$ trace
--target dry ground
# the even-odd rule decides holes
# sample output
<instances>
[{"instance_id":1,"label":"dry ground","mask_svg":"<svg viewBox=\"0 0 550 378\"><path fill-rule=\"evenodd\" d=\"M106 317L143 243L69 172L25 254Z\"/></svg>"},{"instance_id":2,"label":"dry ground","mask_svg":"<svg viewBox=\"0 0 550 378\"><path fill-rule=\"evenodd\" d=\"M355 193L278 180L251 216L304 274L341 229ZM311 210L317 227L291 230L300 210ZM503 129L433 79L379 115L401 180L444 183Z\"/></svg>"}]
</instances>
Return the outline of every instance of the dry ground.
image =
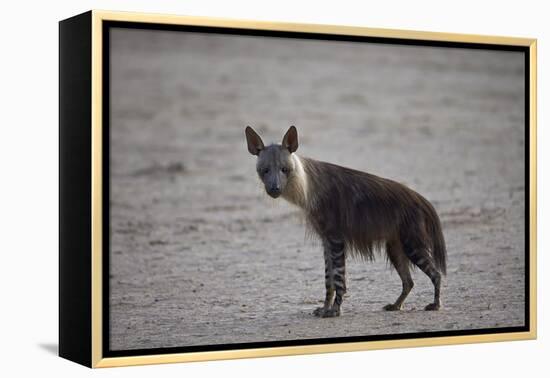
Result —
<instances>
[{"instance_id":1,"label":"dry ground","mask_svg":"<svg viewBox=\"0 0 550 378\"><path fill-rule=\"evenodd\" d=\"M111 346L113 350L414 332L516 326L524 324L524 150L524 62L521 53L474 50L219 36L117 29L112 34L111 143L111 220L110 291ZM300 136L299 154L359 169L404 182L433 202L442 219L448 250L448 274L443 287L444 310L427 313L421 309L432 300L432 285L420 271L414 272L415 285L402 312L383 312L382 306L395 300L401 289L400 280L381 257L374 263L349 260L348 289L341 318L317 319L310 314L324 296L323 256L320 247L306 238L297 209L263 194L255 173L255 158L247 153L243 127L253 125L266 139L277 143L291 123L297 126Z\"/></svg>"}]
</instances>

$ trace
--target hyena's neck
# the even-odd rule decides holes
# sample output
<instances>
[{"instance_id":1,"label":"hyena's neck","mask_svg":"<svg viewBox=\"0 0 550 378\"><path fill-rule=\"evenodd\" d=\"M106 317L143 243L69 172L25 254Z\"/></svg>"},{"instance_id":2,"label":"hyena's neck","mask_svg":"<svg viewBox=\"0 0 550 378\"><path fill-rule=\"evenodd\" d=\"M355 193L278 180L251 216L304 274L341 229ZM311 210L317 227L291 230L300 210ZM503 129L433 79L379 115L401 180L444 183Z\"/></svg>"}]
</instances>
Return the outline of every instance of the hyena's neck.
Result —
<instances>
[{"instance_id":1,"label":"hyena's neck","mask_svg":"<svg viewBox=\"0 0 550 378\"><path fill-rule=\"evenodd\" d=\"M308 207L308 199L309 195L308 190L308 179L306 171L304 168L304 159L293 153L291 156L294 164L294 168L288 180L285 190L282 195L284 199L297 206L298 206L304 210Z\"/></svg>"}]
</instances>

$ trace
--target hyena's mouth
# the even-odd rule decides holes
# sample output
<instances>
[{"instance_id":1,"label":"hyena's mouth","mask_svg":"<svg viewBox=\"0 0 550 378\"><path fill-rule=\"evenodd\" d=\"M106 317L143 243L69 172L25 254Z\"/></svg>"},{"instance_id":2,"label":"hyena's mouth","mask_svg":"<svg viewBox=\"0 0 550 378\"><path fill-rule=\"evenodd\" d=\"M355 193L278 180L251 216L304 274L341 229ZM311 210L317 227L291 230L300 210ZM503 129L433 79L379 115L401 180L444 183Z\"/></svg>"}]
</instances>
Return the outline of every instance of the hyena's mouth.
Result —
<instances>
[{"instance_id":1,"label":"hyena's mouth","mask_svg":"<svg viewBox=\"0 0 550 378\"><path fill-rule=\"evenodd\" d=\"M275 199L279 197L280 197L281 193L280 191L267 191L267 194L271 197Z\"/></svg>"}]
</instances>

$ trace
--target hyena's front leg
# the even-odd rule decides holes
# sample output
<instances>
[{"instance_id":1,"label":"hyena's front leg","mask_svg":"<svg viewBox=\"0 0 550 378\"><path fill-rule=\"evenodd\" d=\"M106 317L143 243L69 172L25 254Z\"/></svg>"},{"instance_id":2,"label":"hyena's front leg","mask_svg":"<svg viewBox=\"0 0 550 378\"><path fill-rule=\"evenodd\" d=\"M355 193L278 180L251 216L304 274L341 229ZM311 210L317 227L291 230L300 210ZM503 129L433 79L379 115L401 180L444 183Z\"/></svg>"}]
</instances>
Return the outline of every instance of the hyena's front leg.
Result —
<instances>
[{"instance_id":1,"label":"hyena's front leg","mask_svg":"<svg viewBox=\"0 0 550 378\"><path fill-rule=\"evenodd\" d=\"M327 238L323 241L325 264L325 280L326 294L324 306L318 308L314 311L314 315L321 317L335 317L340 315L340 309L346 289L345 268L345 261L344 244L342 240L337 238Z\"/></svg>"},{"instance_id":2,"label":"hyena's front leg","mask_svg":"<svg viewBox=\"0 0 550 378\"><path fill-rule=\"evenodd\" d=\"M326 294L325 298L324 305L314 310L313 314L316 316L322 316L326 311L332 307L334 296L334 284L331 278L332 266L332 259L330 254L330 250L324 245L324 252L325 274L325 282Z\"/></svg>"}]
</instances>

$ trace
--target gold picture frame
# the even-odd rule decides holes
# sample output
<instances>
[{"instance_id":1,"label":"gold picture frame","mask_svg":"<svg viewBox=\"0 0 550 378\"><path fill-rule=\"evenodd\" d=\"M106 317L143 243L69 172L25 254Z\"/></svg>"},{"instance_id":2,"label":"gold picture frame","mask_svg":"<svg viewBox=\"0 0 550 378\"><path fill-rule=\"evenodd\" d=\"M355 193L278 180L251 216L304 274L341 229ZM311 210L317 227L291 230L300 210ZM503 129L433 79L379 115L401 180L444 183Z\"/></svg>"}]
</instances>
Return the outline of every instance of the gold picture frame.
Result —
<instances>
[{"instance_id":1,"label":"gold picture frame","mask_svg":"<svg viewBox=\"0 0 550 378\"><path fill-rule=\"evenodd\" d=\"M60 356L91 367L106 367L274 356L457 344L535 339L537 334L536 247L537 174L536 163L536 94L536 58L537 44L536 39L384 29L361 27L239 20L154 14L102 11L94 10L60 23L60 168L60 219ZM102 127L105 117L103 110L104 25L108 22L125 22L130 23L221 28L379 38L403 41L428 41L446 43L513 46L524 48L528 57L528 114L526 118L529 128L529 191L528 199L529 221L528 281L529 289L529 325L527 331L498 333L337 343L189 352L108 357L103 352L104 323L103 318L104 299L103 294L104 271L103 250L103 203L105 199L103 191L104 138ZM87 178L78 185L74 185L77 167L71 167L70 154L78 153L70 146L79 140L90 145L83 153L88 155L90 165ZM71 72L70 62L79 63L83 72ZM74 85L79 85L82 96L74 91ZM82 121L90 124L79 131ZM80 291L81 299L75 299ZM75 235L71 240L69 234Z\"/></svg>"}]
</instances>

